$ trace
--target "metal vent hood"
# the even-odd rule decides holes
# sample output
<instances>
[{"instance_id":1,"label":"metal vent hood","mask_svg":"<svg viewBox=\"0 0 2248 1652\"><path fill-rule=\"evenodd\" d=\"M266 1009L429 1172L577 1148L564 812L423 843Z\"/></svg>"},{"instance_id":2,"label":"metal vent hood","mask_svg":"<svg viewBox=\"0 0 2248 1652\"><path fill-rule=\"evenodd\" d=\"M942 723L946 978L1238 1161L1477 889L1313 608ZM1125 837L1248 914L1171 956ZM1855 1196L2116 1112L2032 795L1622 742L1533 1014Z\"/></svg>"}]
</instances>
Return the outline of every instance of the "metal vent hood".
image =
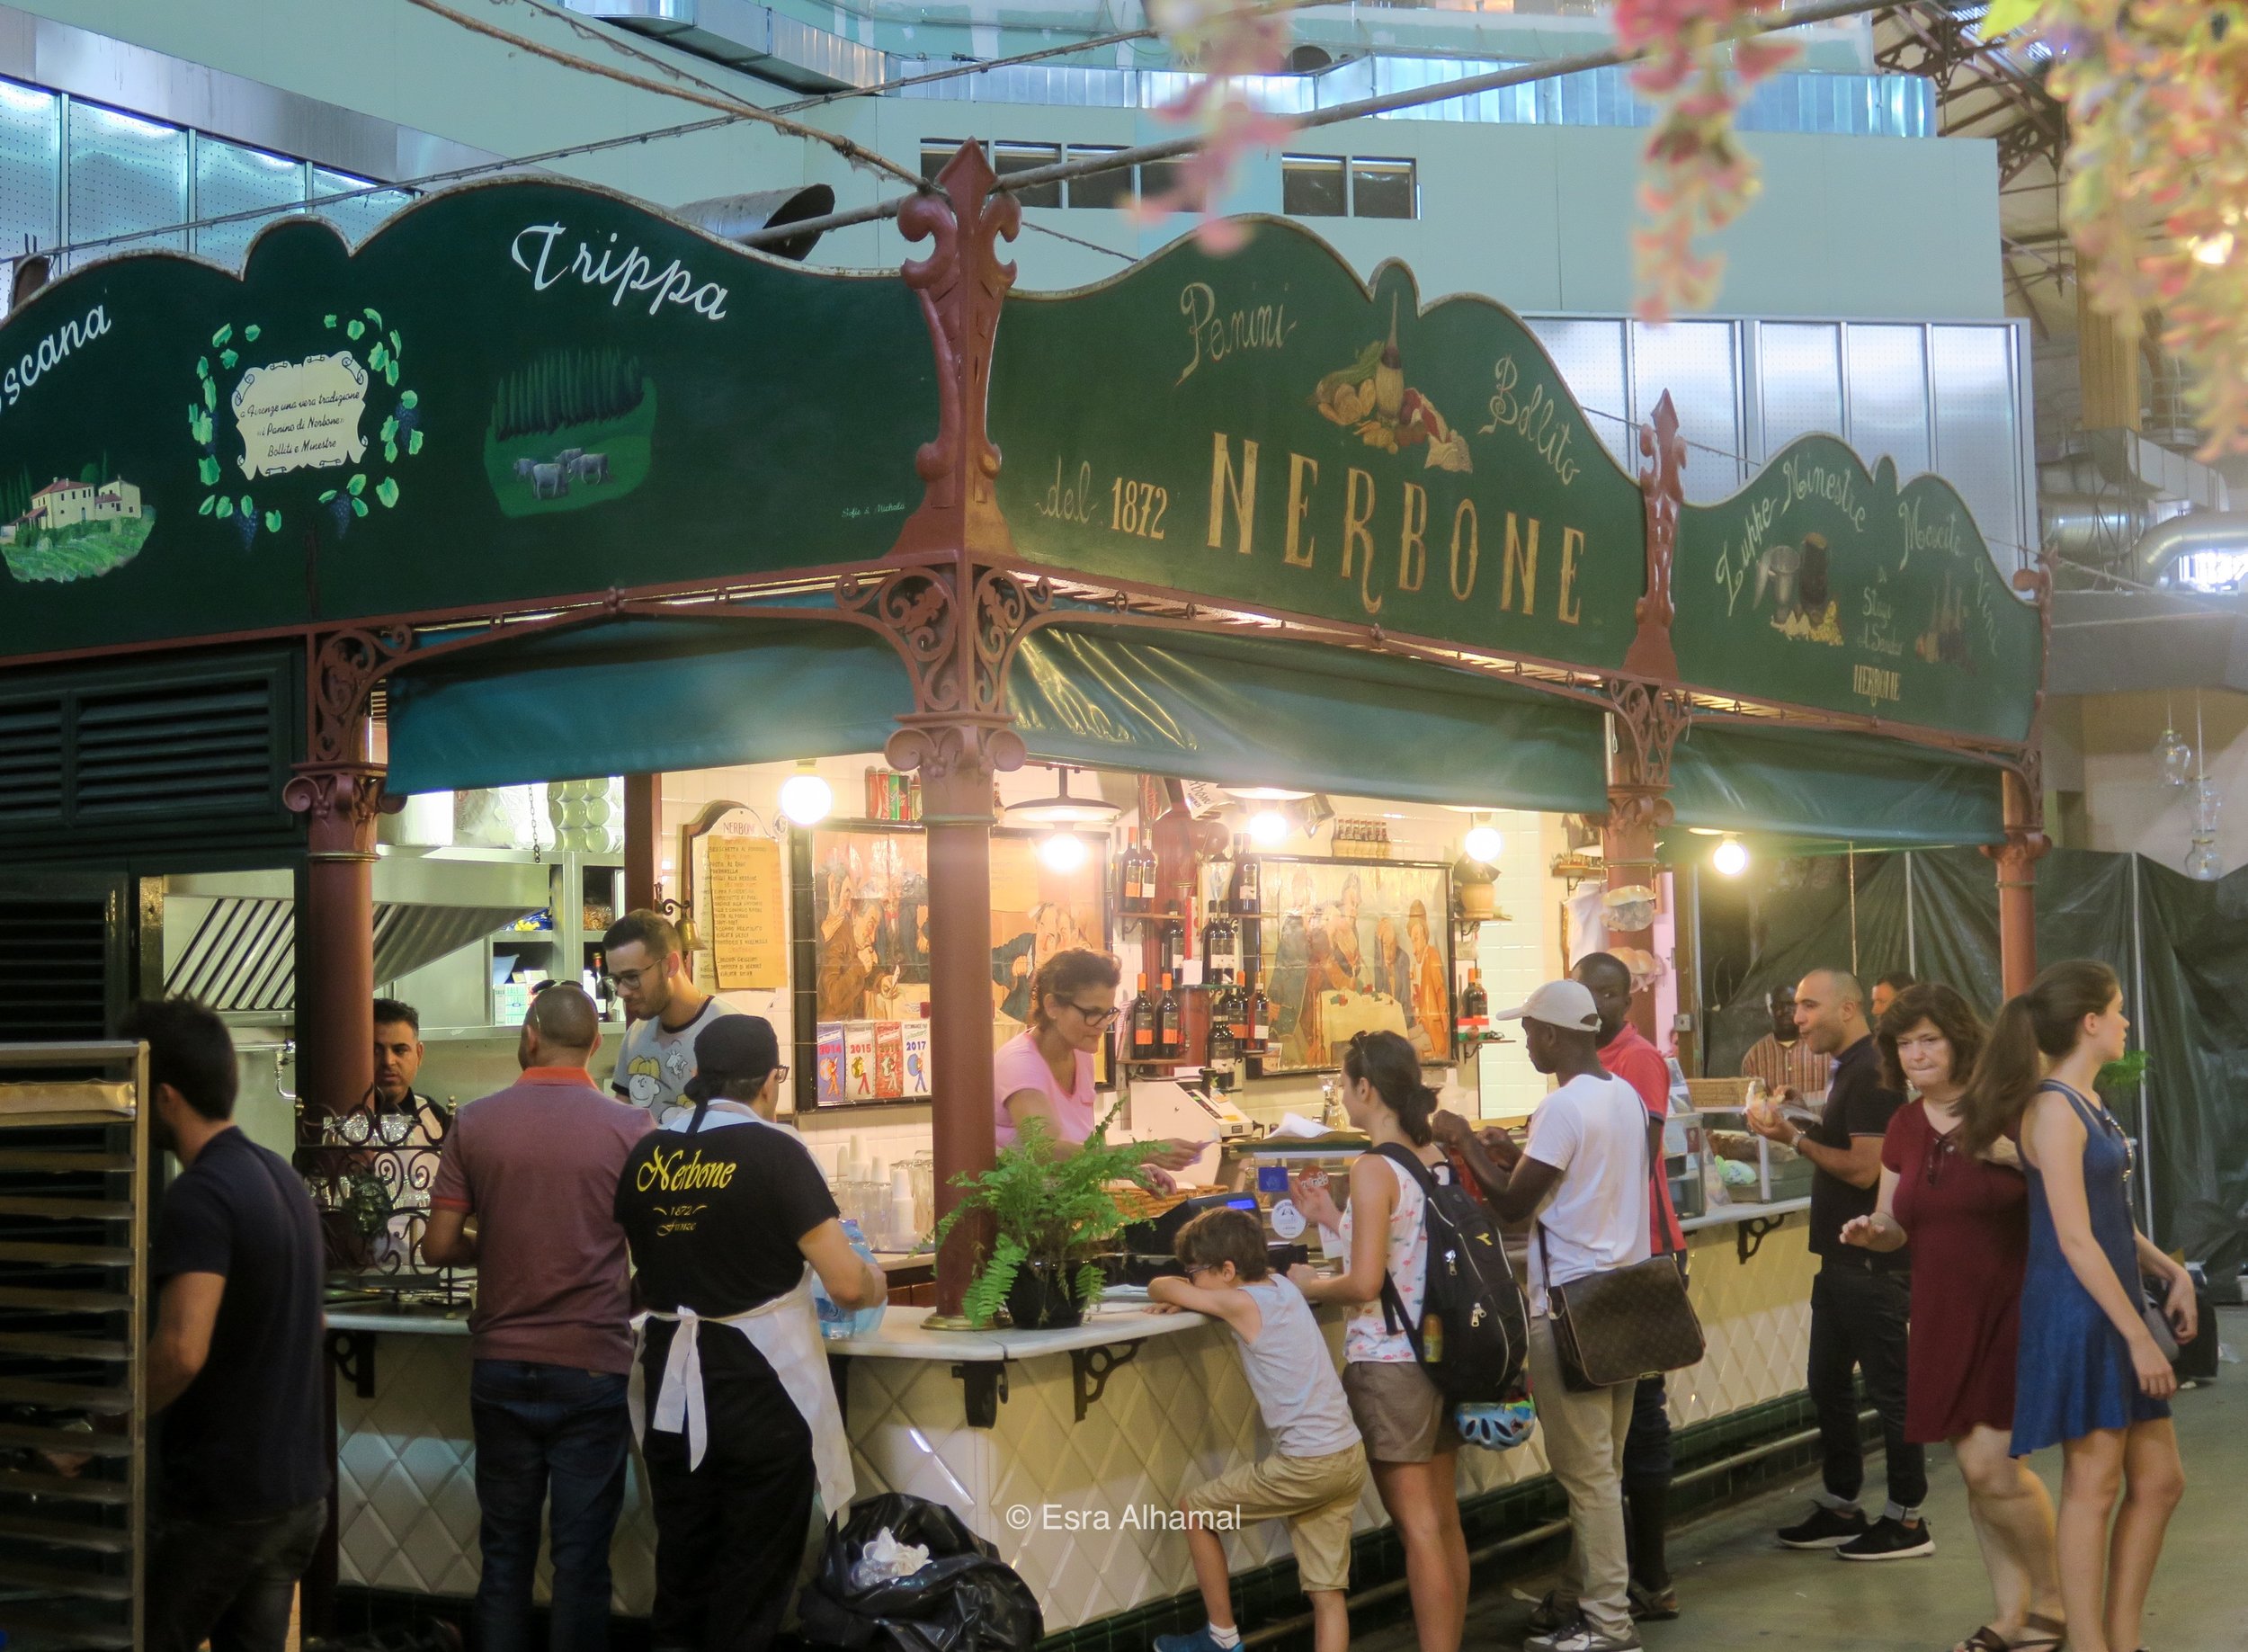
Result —
<instances>
[{"instance_id":1,"label":"metal vent hood","mask_svg":"<svg viewBox=\"0 0 2248 1652\"><path fill-rule=\"evenodd\" d=\"M286 1012L293 1009L295 981L294 874L285 870L179 876L168 880L165 924L165 987L169 994L190 996L220 1012ZM550 902L549 866L459 851L385 853L374 867L374 979L388 982L480 941L523 915L545 908Z\"/></svg>"}]
</instances>

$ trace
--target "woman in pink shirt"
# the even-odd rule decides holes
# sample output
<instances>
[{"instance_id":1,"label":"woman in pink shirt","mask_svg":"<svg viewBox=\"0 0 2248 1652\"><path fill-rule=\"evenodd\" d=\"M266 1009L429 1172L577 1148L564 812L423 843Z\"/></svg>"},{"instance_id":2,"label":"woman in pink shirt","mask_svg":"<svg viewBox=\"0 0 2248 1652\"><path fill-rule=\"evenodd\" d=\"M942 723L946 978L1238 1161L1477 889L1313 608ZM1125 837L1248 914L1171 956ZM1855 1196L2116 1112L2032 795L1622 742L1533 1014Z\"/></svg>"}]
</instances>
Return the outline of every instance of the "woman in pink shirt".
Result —
<instances>
[{"instance_id":1,"label":"woman in pink shirt","mask_svg":"<svg viewBox=\"0 0 2248 1652\"><path fill-rule=\"evenodd\" d=\"M1075 1153L1097 1122L1094 1054L1117 1020L1120 967L1113 957L1083 949L1057 951L1039 968L1032 982L1030 1026L994 1052L995 1137L998 1147L1011 1146L1030 1119L1042 1119L1059 1157ZM1184 1168L1201 1156L1205 1145L1180 1139L1146 1143L1143 1162L1164 1171Z\"/></svg>"}]
</instances>

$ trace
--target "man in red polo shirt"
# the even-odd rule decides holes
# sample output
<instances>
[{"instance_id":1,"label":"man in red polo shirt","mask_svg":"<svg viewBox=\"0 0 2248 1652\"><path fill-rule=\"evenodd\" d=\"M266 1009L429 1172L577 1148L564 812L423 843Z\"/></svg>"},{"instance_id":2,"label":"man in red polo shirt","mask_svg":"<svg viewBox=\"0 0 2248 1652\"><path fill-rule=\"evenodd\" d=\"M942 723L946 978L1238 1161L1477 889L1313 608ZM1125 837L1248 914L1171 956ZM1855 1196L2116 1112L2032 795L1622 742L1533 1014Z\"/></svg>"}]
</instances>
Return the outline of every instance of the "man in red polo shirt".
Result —
<instances>
[{"instance_id":1,"label":"man in red polo shirt","mask_svg":"<svg viewBox=\"0 0 2248 1652\"><path fill-rule=\"evenodd\" d=\"M627 1238L613 1217L617 1179L635 1144L655 1128L648 1112L608 1097L585 1070L600 1042L597 1009L579 985L557 983L532 999L519 1044L520 1081L461 1109L444 1143L422 1253L436 1265L477 1267L470 1395L482 1565L474 1615L484 1652L529 1652L542 1523L550 1530L552 1647L594 1652L607 1646L611 1589L609 1549L623 1501L630 1428L626 1395L633 1352Z\"/></svg>"},{"instance_id":2,"label":"man in red polo shirt","mask_svg":"<svg viewBox=\"0 0 2248 1652\"><path fill-rule=\"evenodd\" d=\"M1651 1240L1654 1254L1683 1254L1686 1246L1664 1173L1662 1130L1669 1111L1670 1080L1667 1059L1630 1022L1632 980L1628 967L1609 953L1592 953L1576 962L1572 977L1591 992L1601 1019L1599 1057L1605 1069L1630 1085L1649 1113ZM1664 1557L1664 1530L1673 1464L1664 1378L1657 1373L1638 1382L1624 1458L1624 1485L1632 1570L1630 1598L1634 1618L1668 1621L1679 1613Z\"/></svg>"}]
</instances>

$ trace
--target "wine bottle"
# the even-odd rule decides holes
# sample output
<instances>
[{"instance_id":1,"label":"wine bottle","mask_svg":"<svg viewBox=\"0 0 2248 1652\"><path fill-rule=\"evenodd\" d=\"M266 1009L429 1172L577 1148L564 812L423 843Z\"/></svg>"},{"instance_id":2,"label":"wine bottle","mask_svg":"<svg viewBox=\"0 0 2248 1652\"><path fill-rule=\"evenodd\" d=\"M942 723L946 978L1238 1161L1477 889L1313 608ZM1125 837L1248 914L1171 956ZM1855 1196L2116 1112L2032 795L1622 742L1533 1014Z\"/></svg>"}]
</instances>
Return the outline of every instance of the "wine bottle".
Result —
<instances>
[{"instance_id":1,"label":"wine bottle","mask_svg":"<svg viewBox=\"0 0 2248 1652\"><path fill-rule=\"evenodd\" d=\"M1155 1003L1148 995L1146 973L1143 972L1137 976L1137 987L1130 1015L1132 1059L1143 1061L1153 1060L1156 1056L1157 1013Z\"/></svg>"},{"instance_id":2,"label":"wine bottle","mask_svg":"<svg viewBox=\"0 0 2248 1652\"><path fill-rule=\"evenodd\" d=\"M1262 1051L1270 1044L1271 1030L1271 1007L1268 997L1261 984L1255 987L1251 996L1249 1035L1248 1044L1253 1050Z\"/></svg>"},{"instance_id":3,"label":"wine bottle","mask_svg":"<svg viewBox=\"0 0 2248 1652\"><path fill-rule=\"evenodd\" d=\"M1204 932L1204 949L1206 978L1213 982L1237 979L1241 968L1239 951L1239 929L1233 920L1221 912L1213 914Z\"/></svg>"},{"instance_id":4,"label":"wine bottle","mask_svg":"<svg viewBox=\"0 0 2248 1652\"><path fill-rule=\"evenodd\" d=\"M1184 1053L1182 1022L1182 1006L1173 988L1172 976L1167 973L1161 978L1162 992L1157 1006L1155 1042L1157 1058L1181 1058Z\"/></svg>"},{"instance_id":5,"label":"wine bottle","mask_svg":"<svg viewBox=\"0 0 2248 1652\"><path fill-rule=\"evenodd\" d=\"M1261 910L1260 866L1245 834L1236 835L1230 905L1234 913L1253 915Z\"/></svg>"},{"instance_id":6,"label":"wine bottle","mask_svg":"<svg viewBox=\"0 0 2248 1652\"><path fill-rule=\"evenodd\" d=\"M1213 1080L1229 1088L1238 1051L1230 1024L1213 1002L1209 1025L1205 1065Z\"/></svg>"},{"instance_id":7,"label":"wine bottle","mask_svg":"<svg viewBox=\"0 0 2248 1652\"><path fill-rule=\"evenodd\" d=\"M1133 914L1146 912L1146 906L1141 875L1142 852L1137 827L1128 830L1127 845L1120 862L1121 879L1120 906L1124 912Z\"/></svg>"},{"instance_id":8,"label":"wine bottle","mask_svg":"<svg viewBox=\"0 0 2248 1652\"><path fill-rule=\"evenodd\" d=\"M1460 1055L1463 1058L1473 1054L1488 1035L1489 1021L1487 995L1479 979L1479 969L1471 967L1468 982L1461 991L1458 1013L1458 1040Z\"/></svg>"}]
</instances>

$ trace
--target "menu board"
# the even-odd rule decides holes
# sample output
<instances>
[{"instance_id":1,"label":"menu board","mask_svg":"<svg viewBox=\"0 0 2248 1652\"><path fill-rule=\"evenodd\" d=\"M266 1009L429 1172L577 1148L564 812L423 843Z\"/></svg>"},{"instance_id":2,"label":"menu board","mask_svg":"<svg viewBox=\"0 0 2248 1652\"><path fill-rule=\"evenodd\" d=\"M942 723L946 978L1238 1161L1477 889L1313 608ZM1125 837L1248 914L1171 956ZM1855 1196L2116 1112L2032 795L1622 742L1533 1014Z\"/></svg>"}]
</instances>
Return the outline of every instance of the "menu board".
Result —
<instances>
[{"instance_id":1,"label":"menu board","mask_svg":"<svg viewBox=\"0 0 2248 1652\"><path fill-rule=\"evenodd\" d=\"M710 951L718 991L781 989L787 986L784 906L779 844L763 836L714 833L706 839Z\"/></svg>"}]
</instances>

